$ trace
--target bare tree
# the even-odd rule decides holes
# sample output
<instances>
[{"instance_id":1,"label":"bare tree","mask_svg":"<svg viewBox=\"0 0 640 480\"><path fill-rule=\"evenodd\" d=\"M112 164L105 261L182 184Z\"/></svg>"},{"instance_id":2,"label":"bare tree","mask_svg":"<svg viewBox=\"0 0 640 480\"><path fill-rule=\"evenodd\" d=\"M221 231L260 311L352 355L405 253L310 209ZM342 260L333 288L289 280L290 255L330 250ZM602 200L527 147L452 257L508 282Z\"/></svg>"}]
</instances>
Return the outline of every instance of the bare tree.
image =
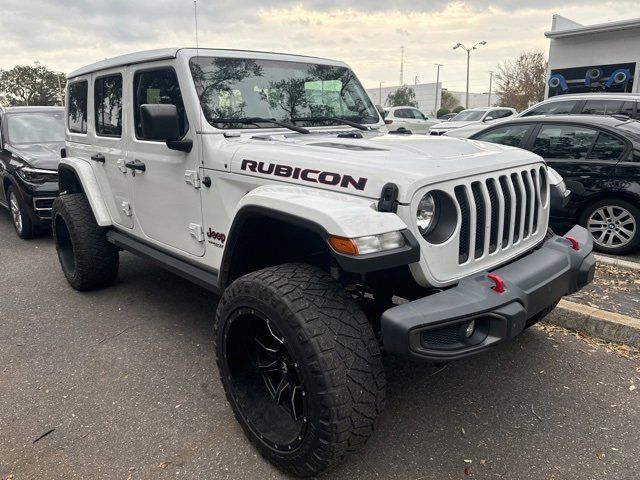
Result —
<instances>
[{"instance_id":1,"label":"bare tree","mask_svg":"<svg viewBox=\"0 0 640 480\"><path fill-rule=\"evenodd\" d=\"M501 105L512 107L518 110L523 110L532 104L544 100L547 62L544 56L540 51L533 50L523 52L515 59L505 61L499 64L496 79L496 94L501 98Z\"/></svg>"}]
</instances>

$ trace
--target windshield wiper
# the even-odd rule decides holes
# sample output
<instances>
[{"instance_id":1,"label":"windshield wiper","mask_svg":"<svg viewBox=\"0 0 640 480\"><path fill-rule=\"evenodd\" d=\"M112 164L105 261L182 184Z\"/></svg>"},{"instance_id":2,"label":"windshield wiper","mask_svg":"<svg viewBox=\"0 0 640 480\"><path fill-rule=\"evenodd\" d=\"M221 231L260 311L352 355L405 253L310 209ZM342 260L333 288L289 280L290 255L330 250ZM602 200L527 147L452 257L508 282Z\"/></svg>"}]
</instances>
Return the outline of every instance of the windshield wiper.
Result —
<instances>
[{"instance_id":1,"label":"windshield wiper","mask_svg":"<svg viewBox=\"0 0 640 480\"><path fill-rule=\"evenodd\" d=\"M327 116L315 116L313 117L302 117L292 118L291 120L295 122L302 121L331 121L335 123L340 123L362 130L367 131L371 128L362 124L341 118L337 117Z\"/></svg>"},{"instance_id":2,"label":"windshield wiper","mask_svg":"<svg viewBox=\"0 0 640 480\"><path fill-rule=\"evenodd\" d=\"M255 117L247 117L243 118L239 118L235 119L231 118L224 118L212 119L210 123L229 123L252 124L259 126L260 123L269 123L286 128L299 133L304 134L309 134L310 132L308 129L301 127L285 122L279 121L275 119L271 118Z\"/></svg>"}]
</instances>

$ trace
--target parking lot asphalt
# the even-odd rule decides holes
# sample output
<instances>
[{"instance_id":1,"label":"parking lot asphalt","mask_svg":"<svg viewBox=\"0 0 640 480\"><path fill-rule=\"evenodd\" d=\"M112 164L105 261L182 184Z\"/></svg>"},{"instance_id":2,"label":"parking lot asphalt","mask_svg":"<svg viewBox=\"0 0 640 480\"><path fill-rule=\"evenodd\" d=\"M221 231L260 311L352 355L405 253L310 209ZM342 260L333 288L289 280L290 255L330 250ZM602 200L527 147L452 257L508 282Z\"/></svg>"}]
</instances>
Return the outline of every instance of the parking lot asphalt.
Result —
<instances>
[{"instance_id":1,"label":"parking lot asphalt","mask_svg":"<svg viewBox=\"0 0 640 480\"><path fill-rule=\"evenodd\" d=\"M212 320L217 300L204 290L128 254L122 254L120 276L115 286L98 292L77 293L68 286L60 270L51 238L22 241L14 234L7 213L0 210L0 479L156 479L175 478L214 479L275 479L284 477L256 454L243 435L223 395L213 358ZM640 360L619 357L569 334L532 329L515 340L481 356L442 367L410 363L387 357L388 405L368 446L323 477L358 479L462 479L467 478L532 479L637 479L640 466L638 435L640 421L640 373Z\"/></svg>"}]
</instances>

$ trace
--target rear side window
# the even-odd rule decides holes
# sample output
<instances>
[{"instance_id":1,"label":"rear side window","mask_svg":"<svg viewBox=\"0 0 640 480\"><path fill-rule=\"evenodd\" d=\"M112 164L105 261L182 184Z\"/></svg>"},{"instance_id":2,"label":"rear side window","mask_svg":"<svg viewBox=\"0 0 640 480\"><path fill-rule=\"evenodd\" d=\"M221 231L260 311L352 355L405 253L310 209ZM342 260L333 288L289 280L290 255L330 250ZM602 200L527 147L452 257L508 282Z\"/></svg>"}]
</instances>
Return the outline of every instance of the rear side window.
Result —
<instances>
[{"instance_id":1,"label":"rear side window","mask_svg":"<svg viewBox=\"0 0 640 480\"><path fill-rule=\"evenodd\" d=\"M120 137L122 130L122 76L118 74L98 78L95 82L94 87L95 122L96 134L101 136Z\"/></svg>"},{"instance_id":2,"label":"rear side window","mask_svg":"<svg viewBox=\"0 0 640 480\"><path fill-rule=\"evenodd\" d=\"M611 100L587 100L581 112L585 114L604 115L623 114L632 117L633 113L633 101Z\"/></svg>"},{"instance_id":3,"label":"rear side window","mask_svg":"<svg viewBox=\"0 0 640 480\"><path fill-rule=\"evenodd\" d=\"M134 107L135 129L137 138L144 139L140 121L140 106L146 104L172 104L176 106L178 112L181 136L187 132L188 126L184 105L175 71L171 68L163 68L155 70L149 70L141 72L137 72L134 77Z\"/></svg>"},{"instance_id":4,"label":"rear side window","mask_svg":"<svg viewBox=\"0 0 640 480\"><path fill-rule=\"evenodd\" d=\"M413 118L413 116L410 110L406 109L398 109L400 110L396 110L394 115L395 115L396 118Z\"/></svg>"},{"instance_id":5,"label":"rear side window","mask_svg":"<svg viewBox=\"0 0 640 480\"><path fill-rule=\"evenodd\" d=\"M614 161L619 159L625 149L625 143L617 138L605 133L601 132L598 137L591 151L588 156L589 159L602 160L609 160Z\"/></svg>"},{"instance_id":6,"label":"rear side window","mask_svg":"<svg viewBox=\"0 0 640 480\"><path fill-rule=\"evenodd\" d=\"M79 81L68 84L68 100L67 121L69 132L87 134L87 107L88 85L88 81Z\"/></svg>"},{"instance_id":7,"label":"rear side window","mask_svg":"<svg viewBox=\"0 0 640 480\"><path fill-rule=\"evenodd\" d=\"M517 147L520 145L530 126L531 125L511 125L490 130L490 131L482 133L475 137L474 139L488 142Z\"/></svg>"},{"instance_id":8,"label":"rear side window","mask_svg":"<svg viewBox=\"0 0 640 480\"><path fill-rule=\"evenodd\" d=\"M558 101L550 102L541 105L521 116L549 115L570 114L573 109L577 103L577 100L567 100L565 101Z\"/></svg>"},{"instance_id":9,"label":"rear side window","mask_svg":"<svg viewBox=\"0 0 640 480\"><path fill-rule=\"evenodd\" d=\"M585 159L598 134L596 130L579 126L567 125L544 125L540 130L534 142L532 151L544 158L555 159Z\"/></svg>"}]
</instances>

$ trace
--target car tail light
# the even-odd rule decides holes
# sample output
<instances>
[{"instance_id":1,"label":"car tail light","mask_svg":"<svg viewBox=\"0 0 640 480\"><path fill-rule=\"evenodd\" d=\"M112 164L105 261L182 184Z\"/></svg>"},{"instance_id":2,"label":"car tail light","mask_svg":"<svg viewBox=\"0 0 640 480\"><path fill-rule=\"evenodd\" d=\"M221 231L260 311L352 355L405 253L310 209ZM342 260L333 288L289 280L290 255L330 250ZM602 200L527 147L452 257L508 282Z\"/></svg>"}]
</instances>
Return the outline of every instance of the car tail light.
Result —
<instances>
[{"instance_id":1,"label":"car tail light","mask_svg":"<svg viewBox=\"0 0 640 480\"><path fill-rule=\"evenodd\" d=\"M393 120L389 119L385 119L385 124L387 124L388 125L393 123Z\"/></svg>"}]
</instances>

